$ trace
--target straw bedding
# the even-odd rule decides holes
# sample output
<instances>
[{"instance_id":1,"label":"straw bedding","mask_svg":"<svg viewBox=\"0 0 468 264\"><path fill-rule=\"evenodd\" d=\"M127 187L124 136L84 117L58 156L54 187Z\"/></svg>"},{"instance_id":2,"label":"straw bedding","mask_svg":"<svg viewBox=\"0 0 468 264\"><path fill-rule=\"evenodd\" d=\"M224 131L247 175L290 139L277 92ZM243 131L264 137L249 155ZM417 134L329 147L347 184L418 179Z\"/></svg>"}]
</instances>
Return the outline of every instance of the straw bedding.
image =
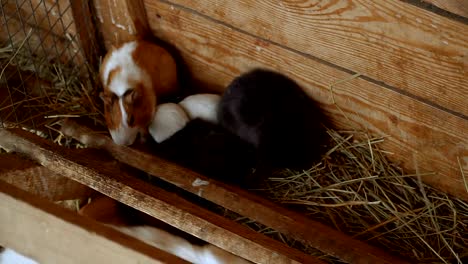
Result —
<instances>
[{"instance_id":1,"label":"straw bedding","mask_svg":"<svg viewBox=\"0 0 468 264\"><path fill-rule=\"evenodd\" d=\"M329 130L331 148L319 164L306 171L297 172L288 170L278 172L269 179L263 192L276 201L308 215L314 219L318 220L358 239L366 241L419 263L462 263L462 258L468 258L468 202L449 196L421 182L421 178L433 174L419 169L416 174L407 174L387 159L388 153L378 147L385 138L372 138L364 132Z\"/></svg>"},{"instance_id":2,"label":"straw bedding","mask_svg":"<svg viewBox=\"0 0 468 264\"><path fill-rule=\"evenodd\" d=\"M58 120L64 117L86 117L100 126L104 126L100 104L96 97L95 81L97 74L87 71L87 64L76 65L71 61L65 64L53 59L46 62L42 57L33 55L25 43L32 34L31 30L21 43L8 44L0 48L0 63L1 67L0 76L1 94L3 98L0 99L0 121L2 126L21 126L26 129L33 130L40 135L55 138L58 134L54 128Z\"/></svg>"},{"instance_id":3,"label":"straw bedding","mask_svg":"<svg viewBox=\"0 0 468 264\"><path fill-rule=\"evenodd\" d=\"M357 238L382 247L389 251L420 263L460 263L468 257L468 203L450 196L422 183L421 179L432 174L420 168L417 174L407 174L387 159L388 153L378 147L385 138L373 137L365 133L354 131L337 131L329 130L330 148L320 163L305 171L295 171L285 170L276 172L265 184L264 189L259 192L284 205L304 213L315 219ZM95 95L96 90L91 81L75 76L69 67L56 63L40 63L41 67L30 68L32 58L20 48L22 43L18 43L19 51L10 46L0 48L1 78L0 84L4 86L6 67L16 67L22 71L30 72L35 70L36 75L49 84L33 97L25 97L23 102L13 102L26 106L36 104L45 110L39 114L43 121L43 125L54 131L55 121L65 116L81 117L85 116L102 126L103 120L98 100ZM324 254L290 239L264 226L232 213L226 215L252 228L314 255ZM64 139L57 133L44 135L61 143ZM11 111L12 105L6 105L4 100L1 106L1 111ZM334 263L341 262L331 257L323 256L324 260Z\"/></svg>"}]
</instances>

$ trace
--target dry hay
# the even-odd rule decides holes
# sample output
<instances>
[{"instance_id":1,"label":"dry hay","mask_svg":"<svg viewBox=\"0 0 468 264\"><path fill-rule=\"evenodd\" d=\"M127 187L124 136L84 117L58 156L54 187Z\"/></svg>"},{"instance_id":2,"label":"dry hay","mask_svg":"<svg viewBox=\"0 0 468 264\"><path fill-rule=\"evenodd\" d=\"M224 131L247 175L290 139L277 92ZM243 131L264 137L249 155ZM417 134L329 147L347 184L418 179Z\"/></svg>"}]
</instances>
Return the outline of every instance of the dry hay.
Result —
<instances>
[{"instance_id":1,"label":"dry hay","mask_svg":"<svg viewBox=\"0 0 468 264\"><path fill-rule=\"evenodd\" d=\"M468 203L460 199L454 198L423 183L420 179L435 173L424 173L406 174L385 157L389 155L378 146L385 138L371 138L364 132L328 130L332 147L320 162L309 170L300 172L288 170L278 171L267 182L263 191L272 199L293 209L301 211L316 220L332 226L342 232L418 263L463 263L463 258L468 258ZM228 212L227 216L252 228L311 254L321 256L316 250L284 236L269 228L241 216ZM334 264L341 262L328 256L322 256L324 260Z\"/></svg>"},{"instance_id":2,"label":"dry hay","mask_svg":"<svg viewBox=\"0 0 468 264\"><path fill-rule=\"evenodd\" d=\"M87 64L77 65L72 61L68 63L63 63L58 60L47 60L43 57L37 56L24 44L31 35L31 31L21 43L7 44L0 48L0 86L4 96L0 102L0 126L9 127L19 126L31 130L44 137L55 138L60 135L56 125L57 121L64 117L86 117L92 120L95 124L103 126L103 120L96 96L95 82L97 75L89 72Z\"/></svg>"}]
</instances>

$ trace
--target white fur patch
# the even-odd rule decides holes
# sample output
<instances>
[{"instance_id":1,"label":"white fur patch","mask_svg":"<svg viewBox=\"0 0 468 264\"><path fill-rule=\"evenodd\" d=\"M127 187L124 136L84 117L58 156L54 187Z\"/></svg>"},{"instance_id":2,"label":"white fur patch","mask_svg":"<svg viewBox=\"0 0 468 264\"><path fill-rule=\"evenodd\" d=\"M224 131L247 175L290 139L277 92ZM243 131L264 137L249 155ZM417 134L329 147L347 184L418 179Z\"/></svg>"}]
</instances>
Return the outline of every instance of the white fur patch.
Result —
<instances>
[{"instance_id":1,"label":"white fur patch","mask_svg":"<svg viewBox=\"0 0 468 264\"><path fill-rule=\"evenodd\" d=\"M180 130L184 128L189 121L188 117L184 110L178 105L173 103L166 103L158 106L152 122L149 126L149 132L153 138L156 142L160 143L167 139L173 135Z\"/></svg>"},{"instance_id":2,"label":"white fur patch","mask_svg":"<svg viewBox=\"0 0 468 264\"><path fill-rule=\"evenodd\" d=\"M36 261L20 254L13 250L6 247L4 251L0 253L0 264L39 264Z\"/></svg>"},{"instance_id":3,"label":"white fur patch","mask_svg":"<svg viewBox=\"0 0 468 264\"><path fill-rule=\"evenodd\" d=\"M127 121L128 115L123 104L123 98L121 97L119 97L119 105L121 112L122 117L120 126L128 127L128 125Z\"/></svg>"},{"instance_id":4,"label":"white fur patch","mask_svg":"<svg viewBox=\"0 0 468 264\"><path fill-rule=\"evenodd\" d=\"M192 186L195 187L201 187L199 186L209 185L209 181L202 180L202 179L197 178L192 182Z\"/></svg>"},{"instance_id":5,"label":"white fur patch","mask_svg":"<svg viewBox=\"0 0 468 264\"><path fill-rule=\"evenodd\" d=\"M127 146L133 144L137 137L138 136L139 128L135 127L129 127L120 125L117 129L109 130L109 131L114 142L119 145L123 145Z\"/></svg>"},{"instance_id":6,"label":"white fur patch","mask_svg":"<svg viewBox=\"0 0 468 264\"><path fill-rule=\"evenodd\" d=\"M182 106L191 120L197 118L210 122L214 123L218 123L217 116L217 108L219 103L221 99L221 96L216 94L196 94L187 97L180 102L179 105Z\"/></svg>"},{"instance_id":7,"label":"white fur patch","mask_svg":"<svg viewBox=\"0 0 468 264\"><path fill-rule=\"evenodd\" d=\"M147 87L151 87L151 80L150 76L137 65L133 59L132 55L136 48L138 44L135 40L130 42L126 43L119 48L114 50L110 55L105 65L103 65L103 84L109 84L108 89L120 97L130 88L134 88L129 86L129 80L139 80L143 82ZM112 80L108 80L110 72L120 66L120 70L119 74L116 74Z\"/></svg>"},{"instance_id":8,"label":"white fur patch","mask_svg":"<svg viewBox=\"0 0 468 264\"><path fill-rule=\"evenodd\" d=\"M112 226L120 231L143 241L152 246L170 253L192 263L199 264L245 264L252 263L212 245L201 246L195 245L180 237L171 234L163 230L154 227L148 226L120 227Z\"/></svg>"}]
</instances>

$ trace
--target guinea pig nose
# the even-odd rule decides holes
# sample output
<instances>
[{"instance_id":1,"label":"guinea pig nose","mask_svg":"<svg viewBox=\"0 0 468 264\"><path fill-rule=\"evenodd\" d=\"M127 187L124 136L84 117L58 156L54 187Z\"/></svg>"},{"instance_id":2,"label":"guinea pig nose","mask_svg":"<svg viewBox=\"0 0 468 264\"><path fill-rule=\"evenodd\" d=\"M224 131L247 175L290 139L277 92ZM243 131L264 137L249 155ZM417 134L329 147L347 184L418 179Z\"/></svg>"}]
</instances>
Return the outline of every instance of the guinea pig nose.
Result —
<instances>
[{"instance_id":1,"label":"guinea pig nose","mask_svg":"<svg viewBox=\"0 0 468 264\"><path fill-rule=\"evenodd\" d=\"M126 133L122 131L118 130L110 130L110 132L113 142L118 145L127 146L131 145L135 141L136 135L137 134L131 133Z\"/></svg>"}]
</instances>

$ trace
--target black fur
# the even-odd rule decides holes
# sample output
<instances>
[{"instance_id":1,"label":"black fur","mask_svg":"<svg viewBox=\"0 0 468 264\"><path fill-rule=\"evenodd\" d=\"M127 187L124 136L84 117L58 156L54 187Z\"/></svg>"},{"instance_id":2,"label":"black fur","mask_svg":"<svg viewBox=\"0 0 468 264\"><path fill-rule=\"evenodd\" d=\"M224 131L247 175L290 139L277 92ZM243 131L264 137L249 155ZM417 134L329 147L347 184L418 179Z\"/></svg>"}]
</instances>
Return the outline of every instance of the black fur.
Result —
<instances>
[{"instance_id":1,"label":"black fur","mask_svg":"<svg viewBox=\"0 0 468 264\"><path fill-rule=\"evenodd\" d=\"M257 156L260 167L275 168L303 168L309 166L320 158L323 151L322 146L326 137L326 131L323 125L329 126L328 120L318 104L304 92L297 83L283 75L272 71L261 69L255 69L236 78L229 84L223 96L219 106L218 116L220 124L229 131L255 146L257 150Z\"/></svg>"},{"instance_id":2,"label":"black fur","mask_svg":"<svg viewBox=\"0 0 468 264\"><path fill-rule=\"evenodd\" d=\"M220 126L198 119L189 122L186 126L171 137L154 147L155 152L161 156L211 178L217 179L224 182L244 186L248 183L247 178L255 164L255 152L254 148L234 135L231 134Z\"/></svg>"}]
</instances>

